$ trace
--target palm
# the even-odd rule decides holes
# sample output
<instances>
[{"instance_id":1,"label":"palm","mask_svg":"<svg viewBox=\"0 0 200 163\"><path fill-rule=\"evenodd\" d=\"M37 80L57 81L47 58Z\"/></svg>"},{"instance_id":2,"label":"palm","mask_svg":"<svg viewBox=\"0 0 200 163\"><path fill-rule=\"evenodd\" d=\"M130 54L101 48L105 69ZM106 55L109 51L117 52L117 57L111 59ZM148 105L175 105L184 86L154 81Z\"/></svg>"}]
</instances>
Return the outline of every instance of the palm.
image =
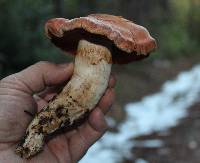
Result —
<instances>
[{"instance_id":1,"label":"palm","mask_svg":"<svg viewBox=\"0 0 200 163\"><path fill-rule=\"evenodd\" d=\"M14 137L7 137L8 143L9 141L8 145L10 156L11 157L13 157L13 163L14 161L15 163L16 159L22 160L13 152L17 144L20 140L23 135L27 124L30 120L31 116L25 113L23 109L21 110L17 109L19 108L28 108L27 111L33 113L33 110L38 109L36 110L41 110L41 106L42 102L44 105L45 101L46 100L40 99L41 100L36 100L32 97L29 95L27 95L27 99L21 98L24 96L19 94L19 91L18 93L18 97L10 104L10 96L5 97L5 99L2 94L0 99L4 98L4 102L5 102L9 105L10 105L9 108L4 109L2 113L0 114L5 115L10 115L4 117L5 123L6 124L8 124L4 127L7 128L7 135L14 135ZM72 162L72 157L69 150L70 150L70 138L67 138L67 134L63 134L56 137L48 143L45 147L43 152L31 160L30 162L37 162L38 158L41 162L50 162L54 163L59 162ZM17 104L18 108L16 109L15 107ZM19 102L22 105L18 105ZM12 124L18 124L13 126ZM36 107L37 103L39 105ZM17 116L19 118L16 118L16 114ZM4 134L1 136L4 137Z\"/></svg>"},{"instance_id":2,"label":"palm","mask_svg":"<svg viewBox=\"0 0 200 163\"><path fill-rule=\"evenodd\" d=\"M0 86L0 106L2 107L0 110L0 159L2 163L11 162L34 162L41 163L39 162L57 163L76 162L84 155L87 150L97 139L101 137L104 132L102 129L103 125L101 112L99 108L103 109L103 112L106 112L107 108L112 104L113 93L112 89L108 89L104 96L99 103L99 107L94 110L87 121L81 126L75 130L70 132L61 134L57 136L52 139L45 145L44 149L41 153L29 160L24 160L22 159L14 153L16 146L19 142L23 135L29 122L31 121L32 117L24 112L25 109L27 112L35 114L39 110L43 108L47 103L56 93L56 89L52 88L46 88L45 91L40 92L37 96L33 96L33 86L29 87L25 81L24 83L23 78L19 75L13 75L1 81ZM56 85L61 83L67 79L66 77L55 83ZM114 82L112 79L110 82L110 87L114 86ZM109 101L108 98L112 98ZM70 75L69 72L68 79ZM55 85L51 83L50 85Z\"/></svg>"}]
</instances>

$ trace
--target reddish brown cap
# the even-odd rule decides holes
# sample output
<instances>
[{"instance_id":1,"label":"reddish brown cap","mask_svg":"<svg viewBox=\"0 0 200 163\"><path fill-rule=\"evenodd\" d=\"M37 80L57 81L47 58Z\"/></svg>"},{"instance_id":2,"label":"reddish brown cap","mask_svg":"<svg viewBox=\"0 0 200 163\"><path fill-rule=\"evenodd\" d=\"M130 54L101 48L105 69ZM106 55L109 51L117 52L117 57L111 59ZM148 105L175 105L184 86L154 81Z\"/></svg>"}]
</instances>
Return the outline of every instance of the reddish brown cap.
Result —
<instances>
[{"instance_id":1,"label":"reddish brown cap","mask_svg":"<svg viewBox=\"0 0 200 163\"><path fill-rule=\"evenodd\" d=\"M121 17L103 14L93 14L86 17L82 17L69 20L62 18L55 18L50 20L46 23L45 28L46 34L56 46L60 48L66 52L70 52L75 55L79 40L84 39L94 42L102 44L109 47L112 51L113 57L113 63L127 63L136 60L142 59L148 56L149 53L153 51L156 47L156 41L151 37L149 33L145 28L134 23Z\"/></svg>"}]
</instances>

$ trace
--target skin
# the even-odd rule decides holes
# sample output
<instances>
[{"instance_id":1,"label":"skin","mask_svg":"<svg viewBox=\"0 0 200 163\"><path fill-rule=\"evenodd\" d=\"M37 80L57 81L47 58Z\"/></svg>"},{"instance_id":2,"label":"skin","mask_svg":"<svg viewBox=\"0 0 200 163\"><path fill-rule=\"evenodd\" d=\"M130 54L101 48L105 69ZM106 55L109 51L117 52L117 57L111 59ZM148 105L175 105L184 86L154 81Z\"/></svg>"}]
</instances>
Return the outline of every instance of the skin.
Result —
<instances>
[{"instance_id":1,"label":"skin","mask_svg":"<svg viewBox=\"0 0 200 163\"><path fill-rule=\"evenodd\" d=\"M73 72L73 64L56 65L48 62L39 62L18 73L12 75L5 78L0 81L0 157L0 162L3 163L41 163L74 163L81 159L91 145L94 143L105 133L107 126L104 116L108 111L114 100L115 92L114 94L115 79L111 75L108 88L95 109L94 109L85 123L76 129L69 132L61 134L55 137L48 142L43 151L31 159L27 160L22 159L14 153L16 146L19 142L32 118L34 118L24 112L24 110L33 114L34 114L47 105L48 101L54 97L62 86L69 80Z\"/></svg>"}]
</instances>

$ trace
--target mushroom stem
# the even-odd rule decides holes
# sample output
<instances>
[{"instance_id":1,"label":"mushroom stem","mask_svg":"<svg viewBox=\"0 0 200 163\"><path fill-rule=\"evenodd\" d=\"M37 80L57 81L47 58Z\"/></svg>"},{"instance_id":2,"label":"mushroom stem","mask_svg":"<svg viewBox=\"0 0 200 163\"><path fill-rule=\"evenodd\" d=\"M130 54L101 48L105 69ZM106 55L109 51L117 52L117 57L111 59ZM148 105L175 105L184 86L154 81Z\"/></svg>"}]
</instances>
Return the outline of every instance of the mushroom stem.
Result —
<instances>
[{"instance_id":1,"label":"mushroom stem","mask_svg":"<svg viewBox=\"0 0 200 163\"><path fill-rule=\"evenodd\" d=\"M95 106L105 91L108 85L109 78L111 70L112 58L111 53L106 47L89 42L85 40L80 40L76 57L75 58L75 64L73 76L66 86L63 89L61 93L57 96L44 108L37 114L27 128L25 137L19 145L16 150L17 154L24 158L28 158L36 154L41 151L44 144L44 139L54 133L60 129L64 128L69 129L78 125L86 118L88 114Z\"/></svg>"}]
</instances>

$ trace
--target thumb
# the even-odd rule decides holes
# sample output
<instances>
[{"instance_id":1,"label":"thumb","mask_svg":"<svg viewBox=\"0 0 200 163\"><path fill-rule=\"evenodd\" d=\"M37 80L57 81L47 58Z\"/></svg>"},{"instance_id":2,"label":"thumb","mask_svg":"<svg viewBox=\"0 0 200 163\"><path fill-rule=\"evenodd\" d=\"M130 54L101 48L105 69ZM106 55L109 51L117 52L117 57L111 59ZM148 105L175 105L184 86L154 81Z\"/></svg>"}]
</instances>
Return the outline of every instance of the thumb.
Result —
<instances>
[{"instance_id":1,"label":"thumb","mask_svg":"<svg viewBox=\"0 0 200 163\"><path fill-rule=\"evenodd\" d=\"M39 62L29 67L18 73L17 73L15 77L22 82L25 88L28 93L33 94L39 92L43 90L48 86L52 86L56 85L61 84L66 81L72 76L73 72L73 65L72 63L68 64L55 64L47 62Z\"/></svg>"}]
</instances>

